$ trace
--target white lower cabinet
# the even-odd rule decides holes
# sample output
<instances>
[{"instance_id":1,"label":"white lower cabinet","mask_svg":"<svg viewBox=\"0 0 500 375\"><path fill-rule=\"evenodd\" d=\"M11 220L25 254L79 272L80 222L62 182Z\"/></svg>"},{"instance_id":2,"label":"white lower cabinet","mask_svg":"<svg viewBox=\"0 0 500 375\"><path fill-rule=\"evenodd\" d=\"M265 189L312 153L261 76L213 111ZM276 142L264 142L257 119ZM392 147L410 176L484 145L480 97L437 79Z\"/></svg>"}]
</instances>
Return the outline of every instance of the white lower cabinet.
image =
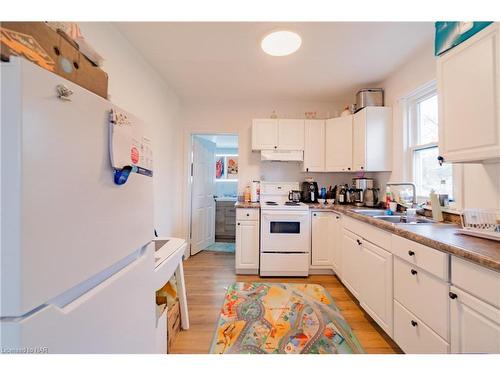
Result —
<instances>
[{"instance_id":1,"label":"white lower cabinet","mask_svg":"<svg viewBox=\"0 0 500 375\"><path fill-rule=\"evenodd\" d=\"M311 266L320 266L331 267L333 260L334 233L330 232L334 224L334 217L332 212L312 212L311 223Z\"/></svg>"},{"instance_id":2,"label":"white lower cabinet","mask_svg":"<svg viewBox=\"0 0 500 375\"><path fill-rule=\"evenodd\" d=\"M314 267L322 267L332 269L338 275L340 275L341 265L341 215L334 212L328 211L313 211L311 219L311 265Z\"/></svg>"},{"instance_id":3,"label":"white lower cabinet","mask_svg":"<svg viewBox=\"0 0 500 375\"><path fill-rule=\"evenodd\" d=\"M450 307L451 317L451 353L500 353L500 309L486 303L458 288L452 286L450 289L450 297L451 303Z\"/></svg>"},{"instance_id":4,"label":"white lower cabinet","mask_svg":"<svg viewBox=\"0 0 500 375\"><path fill-rule=\"evenodd\" d=\"M436 354L449 352L449 344L430 328L426 324L398 302L394 300L394 334L393 339L405 353L412 354Z\"/></svg>"},{"instance_id":5,"label":"white lower cabinet","mask_svg":"<svg viewBox=\"0 0 500 375\"><path fill-rule=\"evenodd\" d=\"M388 335L392 337L393 331L393 275L392 254L389 252L367 241L361 237L347 230L343 230L342 247L342 282L359 301L361 305L370 316L385 330Z\"/></svg>"},{"instance_id":6,"label":"white lower cabinet","mask_svg":"<svg viewBox=\"0 0 500 375\"><path fill-rule=\"evenodd\" d=\"M363 278L361 262L362 251L361 250L361 238L350 231L344 229L342 237L342 274L341 279L344 284L355 297L359 300L360 296L360 285Z\"/></svg>"},{"instance_id":7,"label":"white lower cabinet","mask_svg":"<svg viewBox=\"0 0 500 375\"><path fill-rule=\"evenodd\" d=\"M480 266L463 259L453 256L451 266L452 284L449 295L450 302L451 322L450 326L451 352L456 353L493 353L500 354L500 273Z\"/></svg>"},{"instance_id":8,"label":"white lower cabinet","mask_svg":"<svg viewBox=\"0 0 500 375\"><path fill-rule=\"evenodd\" d=\"M424 270L395 257L394 262L394 299L396 300L421 319L445 340L448 341L449 321L448 315L449 305L448 290L449 292L449 284Z\"/></svg>"},{"instance_id":9,"label":"white lower cabinet","mask_svg":"<svg viewBox=\"0 0 500 375\"><path fill-rule=\"evenodd\" d=\"M362 241L361 267L362 277L360 292L360 301L361 305L369 314L386 332L389 336L393 337L393 257L391 253L379 247L365 241Z\"/></svg>"},{"instance_id":10,"label":"white lower cabinet","mask_svg":"<svg viewBox=\"0 0 500 375\"><path fill-rule=\"evenodd\" d=\"M259 268L259 253L260 249L259 244L259 231L260 225L258 215L258 209L252 209L257 212L257 214L246 216L241 214L243 209L237 209L236 238L235 254L236 272L238 274L258 274ZM249 220L242 219L249 216Z\"/></svg>"}]
</instances>

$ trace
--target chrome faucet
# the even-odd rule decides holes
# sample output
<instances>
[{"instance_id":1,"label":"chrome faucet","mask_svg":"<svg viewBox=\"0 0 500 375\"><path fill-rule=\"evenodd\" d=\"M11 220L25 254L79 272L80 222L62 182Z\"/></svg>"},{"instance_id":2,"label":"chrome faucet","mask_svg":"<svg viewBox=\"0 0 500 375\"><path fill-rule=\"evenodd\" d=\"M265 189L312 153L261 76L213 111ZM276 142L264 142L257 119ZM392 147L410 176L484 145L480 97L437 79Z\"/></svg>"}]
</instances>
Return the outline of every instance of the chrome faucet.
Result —
<instances>
[{"instance_id":1,"label":"chrome faucet","mask_svg":"<svg viewBox=\"0 0 500 375\"><path fill-rule=\"evenodd\" d=\"M407 182L401 182L399 183L387 183L386 186L410 186L412 189L413 194L412 201L412 208L417 207L417 203L416 188L415 184Z\"/></svg>"}]
</instances>

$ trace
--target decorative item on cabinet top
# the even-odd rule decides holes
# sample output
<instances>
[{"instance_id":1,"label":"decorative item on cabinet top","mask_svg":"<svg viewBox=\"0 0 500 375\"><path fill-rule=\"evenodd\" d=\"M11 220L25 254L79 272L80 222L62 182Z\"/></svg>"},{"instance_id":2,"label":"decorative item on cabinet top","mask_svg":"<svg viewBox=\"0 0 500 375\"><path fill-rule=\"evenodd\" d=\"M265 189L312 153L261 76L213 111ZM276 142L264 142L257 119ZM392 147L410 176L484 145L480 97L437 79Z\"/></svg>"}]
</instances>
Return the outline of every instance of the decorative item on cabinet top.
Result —
<instances>
[{"instance_id":1,"label":"decorative item on cabinet top","mask_svg":"<svg viewBox=\"0 0 500 375\"><path fill-rule=\"evenodd\" d=\"M448 21L444 22L435 22L435 56L438 56L453 48L471 37L494 22L489 21L483 22L467 22Z\"/></svg>"}]
</instances>

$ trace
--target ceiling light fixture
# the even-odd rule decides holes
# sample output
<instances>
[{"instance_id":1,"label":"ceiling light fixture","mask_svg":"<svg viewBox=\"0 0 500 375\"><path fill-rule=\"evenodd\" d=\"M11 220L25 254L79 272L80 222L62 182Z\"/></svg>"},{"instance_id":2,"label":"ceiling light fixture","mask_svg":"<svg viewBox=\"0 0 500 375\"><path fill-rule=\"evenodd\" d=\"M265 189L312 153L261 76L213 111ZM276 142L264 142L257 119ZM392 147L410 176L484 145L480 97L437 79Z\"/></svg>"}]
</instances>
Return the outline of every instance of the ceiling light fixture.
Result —
<instances>
[{"instance_id":1,"label":"ceiling light fixture","mask_svg":"<svg viewBox=\"0 0 500 375\"><path fill-rule=\"evenodd\" d=\"M297 33L290 31L277 31L269 34L264 37L261 43L261 48L268 54L274 56L284 56L289 55L295 52L300 48L302 41L301 37Z\"/></svg>"}]
</instances>

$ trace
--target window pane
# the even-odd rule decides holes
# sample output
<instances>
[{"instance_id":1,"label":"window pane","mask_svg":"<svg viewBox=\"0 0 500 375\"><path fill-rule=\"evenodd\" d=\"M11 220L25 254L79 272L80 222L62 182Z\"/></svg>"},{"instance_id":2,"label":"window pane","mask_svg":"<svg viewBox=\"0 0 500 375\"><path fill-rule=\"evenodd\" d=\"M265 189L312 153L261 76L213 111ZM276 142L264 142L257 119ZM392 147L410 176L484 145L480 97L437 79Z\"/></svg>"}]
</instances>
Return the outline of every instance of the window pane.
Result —
<instances>
[{"instance_id":1,"label":"window pane","mask_svg":"<svg viewBox=\"0 0 500 375\"><path fill-rule=\"evenodd\" d=\"M418 105L418 109L419 117L418 115L417 138L417 144L425 144L438 141L438 105L437 94L422 101Z\"/></svg>"},{"instance_id":2,"label":"window pane","mask_svg":"<svg viewBox=\"0 0 500 375\"><path fill-rule=\"evenodd\" d=\"M428 197L432 188L438 193L448 194L449 199L453 199L452 178L452 164L444 164L440 166L437 160L438 154L438 147L428 148L414 151L414 178L418 196L423 197Z\"/></svg>"}]
</instances>

